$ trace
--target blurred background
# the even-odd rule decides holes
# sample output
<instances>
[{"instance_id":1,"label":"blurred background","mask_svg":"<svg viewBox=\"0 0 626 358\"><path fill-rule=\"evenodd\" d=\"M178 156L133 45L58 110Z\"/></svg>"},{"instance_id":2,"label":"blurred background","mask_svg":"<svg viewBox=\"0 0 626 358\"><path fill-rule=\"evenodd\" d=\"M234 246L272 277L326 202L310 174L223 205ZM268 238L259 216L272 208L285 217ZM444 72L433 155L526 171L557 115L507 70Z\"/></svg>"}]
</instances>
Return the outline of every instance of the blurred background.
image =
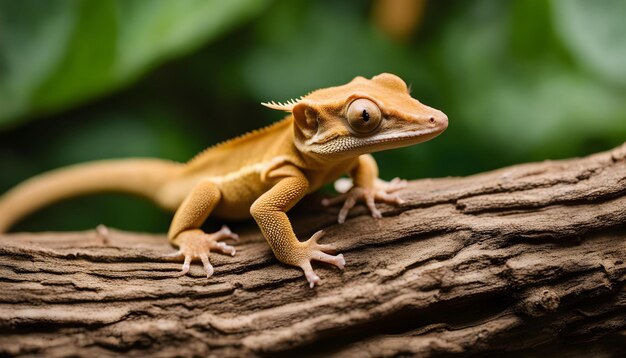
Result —
<instances>
[{"instance_id":1,"label":"blurred background","mask_svg":"<svg viewBox=\"0 0 626 358\"><path fill-rule=\"evenodd\" d=\"M0 0L0 192L35 174L61 166L95 159L140 156L185 161L207 146L281 119L283 114L259 106L262 101L294 98L321 87L343 84L358 75L369 77L384 72L396 73L412 86L412 96L447 113L451 122L447 131L435 140L413 147L376 154L383 178L415 178L466 175L521 162L579 156L612 148L626 140L626 1L547 0L448 0L426 1L415 0L345 1L319 0L148 0L49 0ZM112 194L72 200L43 210L19 225L15 230L88 230L100 223L129 230L165 232L171 216L140 200Z\"/></svg>"}]
</instances>

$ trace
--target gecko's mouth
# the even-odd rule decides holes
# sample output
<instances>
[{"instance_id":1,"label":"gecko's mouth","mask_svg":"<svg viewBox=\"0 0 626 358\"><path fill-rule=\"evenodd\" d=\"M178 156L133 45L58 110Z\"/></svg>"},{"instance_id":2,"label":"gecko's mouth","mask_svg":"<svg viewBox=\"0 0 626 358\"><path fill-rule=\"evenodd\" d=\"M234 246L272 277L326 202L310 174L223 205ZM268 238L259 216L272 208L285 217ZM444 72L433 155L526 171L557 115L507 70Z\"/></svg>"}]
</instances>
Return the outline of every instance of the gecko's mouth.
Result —
<instances>
[{"instance_id":1,"label":"gecko's mouth","mask_svg":"<svg viewBox=\"0 0 626 358\"><path fill-rule=\"evenodd\" d=\"M435 127L395 134L382 134L369 138L339 137L323 144L312 145L307 150L323 156L331 155L330 154L350 157L360 153L361 154L381 151L389 149L404 147L427 141L442 133L443 129Z\"/></svg>"},{"instance_id":2,"label":"gecko's mouth","mask_svg":"<svg viewBox=\"0 0 626 358\"><path fill-rule=\"evenodd\" d=\"M360 149L365 148L369 151L374 152L391 149L410 146L431 140L443 132L446 128L435 127L433 128L429 128L393 134L383 134L366 139L362 139L356 143L355 148Z\"/></svg>"},{"instance_id":3,"label":"gecko's mouth","mask_svg":"<svg viewBox=\"0 0 626 358\"><path fill-rule=\"evenodd\" d=\"M413 131L406 132L397 134L382 134L366 140L365 139L366 145L379 144L409 140L411 140L411 144L417 144L432 139L444 131L436 128L431 128Z\"/></svg>"}]
</instances>

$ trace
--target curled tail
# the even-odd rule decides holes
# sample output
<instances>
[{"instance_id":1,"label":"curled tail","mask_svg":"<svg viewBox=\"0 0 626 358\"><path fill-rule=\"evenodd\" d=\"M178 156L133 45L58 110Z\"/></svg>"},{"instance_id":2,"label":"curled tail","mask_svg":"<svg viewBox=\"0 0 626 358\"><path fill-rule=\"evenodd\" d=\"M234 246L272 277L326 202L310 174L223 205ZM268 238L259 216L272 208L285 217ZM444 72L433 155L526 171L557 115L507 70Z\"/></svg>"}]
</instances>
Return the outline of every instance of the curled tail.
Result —
<instances>
[{"instance_id":1,"label":"curled tail","mask_svg":"<svg viewBox=\"0 0 626 358\"><path fill-rule=\"evenodd\" d=\"M157 159L123 159L121 160L105 160L65 167L35 176L21 183L0 197L0 233L7 231L10 227L23 217L57 201L68 198L92 193L105 192L119 192L132 194L155 200L159 188L178 172L179 164Z\"/></svg>"}]
</instances>

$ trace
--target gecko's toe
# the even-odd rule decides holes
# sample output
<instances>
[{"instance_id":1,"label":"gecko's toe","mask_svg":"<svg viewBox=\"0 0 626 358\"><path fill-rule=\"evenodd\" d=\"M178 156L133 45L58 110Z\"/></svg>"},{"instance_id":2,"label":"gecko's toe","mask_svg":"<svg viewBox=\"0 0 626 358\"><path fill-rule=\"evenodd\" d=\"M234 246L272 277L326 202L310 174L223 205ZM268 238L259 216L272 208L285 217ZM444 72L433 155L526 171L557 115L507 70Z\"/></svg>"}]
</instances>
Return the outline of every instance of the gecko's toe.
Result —
<instances>
[{"instance_id":1,"label":"gecko's toe","mask_svg":"<svg viewBox=\"0 0 626 358\"><path fill-rule=\"evenodd\" d=\"M320 284L321 280L319 276L312 270L311 261L314 260L319 261L334 265L340 269L344 269L346 262L344 257L342 254L334 255L329 254L328 252L335 252L335 248L331 245L327 244L319 244L318 241L324 235L324 231L320 230L310 237L311 238L304 243L303 251L301 254L302 258L298 266L301 267L310 286L312 289L316 284Z\"/></svg>"},{"instance_id":2,"label":"gecko's toe","mask_svg":"<svg viewBox=\"0 0 626 358\"><path fill-rule=\"evenodd\" d=\"M214 269L210 262L206 253L202 253L199 255L203 264L205 271L207 274L207 278L209 278L213 275L214 271Z\"/></svg>"},{"instance_id":3,"label":"gecko's toe","mask_svg":"<svg viewBox=\"0 0 626 358\"><path fill-rule=\"evenodd\" d=\"M192 258L191 255L185 255L185 257L184 262L182 266L182 270L178 273L178 276L182 276L186 275L189 271Z\"/></svg>"},{"instance_id":4,"label":"gecko's toe","mask_svg":"<svg viewBox=\"0 0 626 358\"><path fill-rule=\"evenodd\" d=\"M310 288L314 288L315 285L320 283L321 281L321 280L318 276L314 275L311 277L307 277L308 283L309 281L309 286Z\"/></svg>"},{"instance_id":5,"label":"gecko's toe","mask_svg":"<svg viewBox=\"0 0 626 358\"><path fill-rule=\"evenodd\" d=\"M178 235L180 239L180 250L173 254L167 256L172 257L179 257L184 256L184 261L182 269L179 275L184 275L188 273L190 269L190 264L193 259L201 259L208 279L213 275L214 269L210 262L208 254L213 250L233 256L236 254L236 248L218 240L225 239L236 239L239 237L230 231L225 225L221 230L211 234L207 234L198 229L185 231Z\"/></svg>"},{"instance_id":6,"label":"gecko's toe","mask_svg":"<svg viewBox=\"0 0 626 358\"><path fill-rule=\"evenodd\" d=\"M212 243L211 248L221 252L235 257L236 251L235 247L229 245L222 242L214 242L216 243Z\"/></svg>"},{"instance_id":7,"label":"gecko's toe","mask_svg":"<svg viewBox=\"0 0 626 358\"><path fill-rule=\"evenodd\" d=\"M311 266L310 261L307 261L300 265L300 266L303 270L308 283L309 283L309 287L312 288L317 284L319 285L321 281L320 277L315 273Z\"/></svg>"},{"instance_id":8,"label":"gecko's toe","mask_svg":"<svg viewBox=\"0 0 626 358\"><path fill-rule=\"evenodd\" d=\"M387 193L392 193L398 191L407 187L408 185L408 181L397 177L388 182L380 179L376 180L375 184L376 188L384 191Z\"/></svg>"},{"instance_id":9,"label":"gecko's toe","mask_svg":"<svg viewBox=\"0 0 626 358\"><path fill-rule=\"evenodd\" d=\"M223 225L221 229L219 231L212 234L215 238L215 240L219 240L230 239L237 241L239 240L239 235L235 233L232 232L228 226L224 225Z\"/></svg>"},{"instance_id":10,"label":"gecko's toe","mask_svg":"<svg viewBox=\"0 0 626 358\"><path fill-rule=\"evenodd\" d=\"M338 267L338 268L343 270L345 267L346 262L344 257L343 254L339 254L334 257L334 261L333 264Z\"/></svg>"},{"instance_id":11,"label":"gecko's toe","mask_svg":"<svg viewBox=\"0 0 626 358\"><path fill-rule=\"evenodd\" d=\"M336 197L322 200L323 205L328 206L338 204L342 202L344 203L338 214L338 222L341 224L345 222L350 212L357 202L364 202L369 210L373 218L382 218L382 214L376 204L380 202L393 205L400 205L406 202L394 193L408 186L408 181L397 178L395 178L391 181L387 182L380 179L376 179L374 188L366 188L354 186L344 193Z\"/></svg>"},{"instance_id":12,"label":"gecko's toe","mask_svg":"<svg viewBox=\"0 0 626 358\"><path fill-rule=\"evenodd\" d=\"M336 255L330 255L326 253L319 250L313 250L310 259L327 263L331 264L341 269L343 269L345 265L345 259L342 254Z\"/></svg>"}]
</instances>

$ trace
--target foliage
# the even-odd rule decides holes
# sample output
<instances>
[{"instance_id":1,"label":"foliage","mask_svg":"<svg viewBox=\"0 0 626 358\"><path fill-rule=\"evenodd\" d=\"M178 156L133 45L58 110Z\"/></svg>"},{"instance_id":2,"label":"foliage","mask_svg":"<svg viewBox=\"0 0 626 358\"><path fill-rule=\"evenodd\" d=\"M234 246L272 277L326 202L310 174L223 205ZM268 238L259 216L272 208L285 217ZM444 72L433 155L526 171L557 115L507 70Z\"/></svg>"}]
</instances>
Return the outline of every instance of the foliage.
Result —
<instances>
[{"instance_id":1,"label":"foliage","mask_svg":"<svg viewBox=\"0 0 626 358\"><path fill-rule=\"evenodd\" d=\"M370 76L383 72L396 73L412 84L412 94L423 102L445 111L451 120L449 130L433 142L377 155L383 177L401 176L408 178L469 174L518 162L583 155L615 146L626 139L626 24L621 17L626 8L622 0L595 2L580 0L520 0L430 1L408 41L393 40L373 21L371 1L350 2L287 0L273 2L249 0L225 1L54 1L44 2L0 0L0 127L0 186L3 190L33 174L62 165L105 157L156 156L183 161L208 145L279 119L281 114L259 107L259 101L288 99L318 88L343 83L358 75ZM40 215L25 228L83 228L102 222L130 229L165 230L168 218L146 204L114 198L76 200Z\"/></svg>"},{"instance_id":2,"label":"foliage","mask_svg":"<svg viewBox=\"0 0 626 358\"><path fill-rule=\"evenodd\" d=\"M0 5L0 51L2 55L1 72L3 76L0 89L0 124L15 120L25 115L75 106L86 99L105 93L136 79L159 63L189 51L220 34L234 24L258 12L267 1L263 0L190 0L170 1L166 0L146 1L135 0L125 1L107 0L93 1L85 0L23 1L1 0Z\"/></svg>"}]
</instances>

